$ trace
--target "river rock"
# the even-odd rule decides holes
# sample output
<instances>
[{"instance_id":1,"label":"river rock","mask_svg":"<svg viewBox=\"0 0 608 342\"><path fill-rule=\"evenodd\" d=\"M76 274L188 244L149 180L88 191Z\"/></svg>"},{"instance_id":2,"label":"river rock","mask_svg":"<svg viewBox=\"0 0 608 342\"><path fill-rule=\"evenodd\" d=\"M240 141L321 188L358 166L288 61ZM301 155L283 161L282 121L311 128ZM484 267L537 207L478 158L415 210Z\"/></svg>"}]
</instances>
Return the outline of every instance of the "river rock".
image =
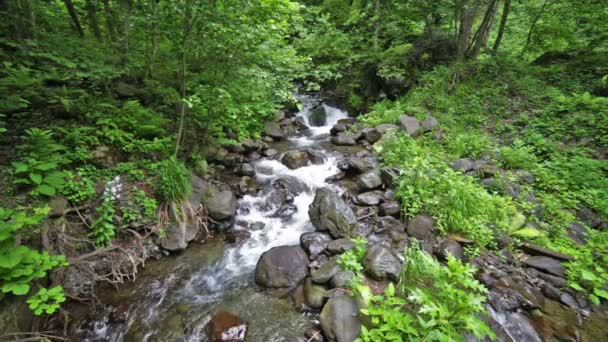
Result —
<instances>
[{"instance_id":1,"label":"river rock","mask_svg":"<svg viewBox=\"0 0 608 342\"><path fill-rule=\"evenodd\" d=\"M285 138L285 134L281 128L280 127L278 123L274 122L266 122L264 126L264 133L268 136L274 139L278 140L283 139Z\"/></svg>"},{"instance_id":2,"label":"river rock","mask_svg":"<svg viewBox=\"0 0 608 342\"><path fill-rule=\"evenodd\" d=\"M290 169L295 169L300 168L306 166L310 162L309 155L306 151L297 150L293 150L285 153L282 158L281 162Z\"/></svg>"},{"instance_id":3,"label":"river rock","mask_svg":"<svg viewBox=\"0 0 608 342\"><path fill-rule=\"evenodd\" d=\"M475 166L475 161L469 158L461 158L456 160L452 163L451 168L455 170L455 171L459 171L464 173L473 170Z\"/></svg>"},{"instance_id":4,"label":"river rock","mask_svg":"<svg viewBox=\"0 0 608 342\"><path fill-rule=\"evenodd\" d=\"M395 132L399 130L399 126L392 124L381 124L377 126L376 125L376 129L383 135L388 132L391 131L395 131Z\"/></svg>"},{"instance_id":5,"label":"river rock","mask_svg":"<svg viewBox=\"0 0 608 342\"><path fill-rule=\"evenodd\" d=\"M432 131L434 127L436 127L438 124L438 120L435 118L431 116L429 117L427 117L422 123L422 128L425 133L428 132Z\"/></svg>"},{"instance_id":6,"label":"river rock","mask_svg":"<svg viewBox=\"0 0 608 342\"><path fill-rule=\"evenodd\" d=\"M378 219L378 225L381 230L386 233L395 232L395 233L399 233L401 234L405 232L406 228L404 224L399 220L391 216L383 216Z\"/></svg>"},{"instance_id":7,"label":"river rock","mask_svg":"<svg viewBox=\"0 0 608 342\"><path fill-rule=\"evenodd\" d=\"M259 285L272 288L291 287L296 285L302 281L308 274L308 259L306 253L298 246L279 246L271 249L263 253L257 264L255 274L255 280Z\"/></svg>"},{"instance_id":8,"label":"river rock","mask_svg":"<svg viewBox=\"0 0 608 342\"><path fill-rule=\"evenodd\" d=\"M341 171L352 172L359 174L378 168L379 164L378 160L373 157L355 157L345 160L337 165Z\"/></svg>"},{"instance_id":9,"label":"river rock","mask_svg":"<svg viewBox=\"0 0 608 342\"><path fill-rule=\"evenodd\" d=\"M352 137L349 135L345 133L339 133L338 135L331 138L331 142L335 145L342 146L352 146L356 145L356 140Z\"/></svg>"},{"instance_id":10,"label":"river rock","mask_svg":"<svg viewBox=\"0 0 608 342\"><path fill-rule=\"evenodd\" d=\"M325 158L322 152L317 150L309 149L305 152L309 155L309 159L313 164L318 165L322 164L325 162Z\"/></svg>"},{"instance_id":11,"label":"river rock","mask_svg":"<svg viewBox=\"0 0 608 342\"><path fill-rule=\"evenodd\" d=\"M420 123L415 117L406 115L401 115L398 119L398 124L401 128L403 130L411 137L416 137L420 135L421 134L421 130Z\"/></svg>"},{"instance_id":12,"label":"river rock","mask_svg":"<svg viewBox=\"0 0 608 342\"><path fill-rule=\"evenodd\" d=\"M306 252L309 256L314 257L320 254L328 248L328 244L333 240L330 234L319 232L306 232L300 236L300 245Z\"/></svg>"},{"instance_id":13,"label":"river rock","mask_svg":"<svg viewBox=\"0 0 608 342\"><path fill-rule=\"evenodd\" d=\"M532 267L559 277L563 277L565 274L565 269L563 265L558 260L544 256L532 256L527 258L524 262L527 266Z\"/></svg>"},{"instance_id":14,"label":"river rock","mask_svg":"<svg viewBox=\"0 0 608 342\"><path fill-rule=\"evenodd\" d=\"M207 210L210 217L215 220L224 220L230 218L235 215L236 209L236 196L229 190L223 190L225 191L213 192L208 197L206 203Z\"/></svg>"},{"instance_id":15,"label":"river rock","mask_svg":"<svg viewBox=\"0 0 608 342\"><path fill-rule=\"evenodd\" d=\"M244 163L243 165L242 163L239 169L239 172L241 176L247 176L251 177L255 176L255 171L254 167L250 164L248 163Z\"/></svg>"},{"instance_id":16,"label":"river rock","mask_svg":"<svg viewBox=\"0 0 608 342\"><path fill-rule=\"evenodd\" d=\"M382 168L381 171L381 176L384 183L388 186L392 186L395 182L400 172L398 168L394 167L389 167L391 168Z\"/></svg>"},{"instance_id":17,"label":"river rock","mask_svg":"<svg viewBox=\"0 0 608 342\"><path fill-rule=\"evenodd\" d=\"M430 237L433 231L433 227L434 221L432 217L425 215L420 214L411 219L407 226L407 234L419 240L424 240Z\"/></svg>"},{"instance_id":18,"label":"river rock","mask_svg":"<svg viewBox=\"0 0 608 342\"><path fill-rule=\"evenodd\" d=\"M357 218L353 211L343 199L339 197L337 193L327 188L318 188L315 194L315 198L309 208L309 215L312 225L319 231L329 231L332 236L336 238L348 237L352 237L356 235Z\"/></svg>"},{"instance_id":19,"label":"river rock","mask_svg":"<svg viewBox=\"0 0 608 342\"><path fill-rule=\"evenodd\" d=\"M275 157L278 153L279 152L275 149L269 148L270 149L266 149L261 153L266 157L271 158Z\"/></svg>"},{"instance_id":20,"label":"river rock","mask_svg":"<svg viewBox=\"0 0 608 342\"><path fill-rule=\"evenodd\" d=\"M579 245L584 245L586 242L588 238L588 233L585 228L584 225L579 222L572 222L567 228L567 232L569 237L575 242Z\"/></svg>"},{"instance_id":21,"label":"river rock","mask_svg":"<svg viewBox=\"0 0 608 342\"><path fill-rule=\"evenodd\" d=\"M330 133L333 136L335 136L342 132L344 132L348 129L346 125L345 124L337 123L331 128Z\"/></svg>"},{"instance_id":22,"label":"river rock","mask_svg":"<svg viewBox=\"0 0 608 342\"><path fill-rule=\"evenodd\" d=\"M163 249L170 251L180 251L185 249L190 241L194 240L200 231L196 225L182 224L172 223L169 227L165 229L165 235L157 241Z\"/></svg>"},{"instance_id":23,"label":"river rock","mask_svg":"<svg viewBox=\"0 0 608 342\"><path fill-rule=\"evenodd\" d=\"M381 245L377 244L368 248L363 260L363 264L367 273L373 278L379 280L388 279L396 281L401 271L401 263L398 257L389 249Z\"/></svg>"},{"instance_id":24,"label":"river rock","mask_svg":"<svg viewBox=\"0 0 608 342\"><path fill-rule=\"evenodd\" d=\"M332 254L341 254L356 247L356 244L350 239L345 238L341 238L341 239L334 240L328 243L327 247L327 251Z\"/></svg>"},{"instance_id":25,"label":"river rock","mask_svg":"<svg viewBox=\"0 0 608 342\"><path fill-rule=\"evenodd\" d=\"M521 249L525 252L530 255L539 256L545 256L562 261L572 261L575 259L570 256L541 246L539 246L528 242L521 244Z\"/></svg>"},{"instance_id":26,"label":"river rock","mask_svg":"<svg viewBox=\"0 0 608 342\"><path fill-rule=\"evenodd\" d=\"M366 128L361 131L365 140L371 144L373 144L381 139L382 135L382 134L378 129L374 128Z\"/></svg>"},{"instance_id":27,"label":"river rock","mask_svg":"<svg viewBox=\"0 0 608 342\"><path fill-rule=\"evenodd\" d=\"M247 333L247 323L245 322L237 316L227 311L220 310L212 317L208 325L208 332L212 342L239 342L244 341Z\"/></svg>"},{"instance_id":28,"label":"river rock","mask_svg":"<svg viewBox=\"0 0 608 342\"><path fill-rule=\"evenodd\" d=\"M371 190L379 187L382 185L382 181L381 174L379 169L372 169L362 174L357 177L357 183L361 189L366 190Z\"/></svg>"},{"instance_id":29,"label":"river rock","mask_svg":"<svg viewBox=\"0 0 608 342\"><path fill-rule=\"evenodd\" d=\"M304 284L304 294L305 302L307 306L313 309L321 309L325 301L325 297L326 288L320 285L314 284L310 278L307 278Z\"/></svg>"},{"instance_id":30,"label":"river rock","mask_svg":"<svg viewBox=\"0 0 608 342\"><path fill-rule=\"evenodd\" d=\"M389 216L397 217L400 215L401 211L401 206L399 202L395 201L386 201L380 205L380 213L384 215Z\"/></svg>"},{"instance_id":31,"label":"river rock","mask_svg":"<svg viewBox=\"0 0 608 342\"><path fill-rule=\"evenodd\" d=\"M368 206L376 206L380 204L384 199L383 193L380 191L370 191L357 195L355 199L357 204Z\"/></svg>"},{"instance_id":32,"label":"river rock","mask_svg":"<svg viewBox=\"0 0 608 342\"><path fill-rule=\"evenodd\" d=\"M355 276L355 274L351 271L346 270L348 271L340 271L335 274L330 281L330 285L334 288L348 288L350 284Z\"/></svg>"},{"instance_id":33,"label":"river rock","mask_svg":"<svg viewBox=\"0 0 608 342\"><path fill-rule=\"evenodd\" d=\"M340 271L340 267L337 263L337 258L335 256L331 258L318 269L311 272L311 278L313 282L320 284L324 284L328 282L336 273Z\"/></svg>"},{"instance_id":34,"label":"river rock","mask_svg":"<svg viewBox=\"0 0 608 342\"><path fill-rule=\"evenodd\" d=\"M438 247L437 253L439 257L443 260L447 260L448 255L451 255L458 260L462 260L464 256L464 251L461 245L456 241L452 239L448 238L442 241Z\"/></svg>"},{"instance_id":35,"label":"river rock","mask_svg":"<svg viewBox=\"0 0 608 342\"><path fill-rule=\"evenodd\" d=\"M593 229L600 229L607 226L607 222L599 215L589 208L585 206L581 206L576 212L576 216L578 220L579 220L588 226Z\"/></svg>"},{"instance_id":36,"label":"river rock","mask_svg":"<svg viewBox=\"0 0 608 342\"><path fill-rule=\"evenodd\" d=\"M354 299L347 296L338 296L328 300L321 313L320 318L321 327L325 336L329 342L352 342L360 335L361 323L358 317L358 308Z\"/></svg>"},{"instance_id":37,"label":"river rock","mask_svg":"<svg viewBox=\"0 0 608 342\"><path fill-rule=\"evenodd\" d=\"M313 107L315 108L311 109L310 114L308 118L309 125L315 127L320 127L325 125L326 123L327 115L325 107L321 105L322 106Z\"/></svg>"}]
</instances>

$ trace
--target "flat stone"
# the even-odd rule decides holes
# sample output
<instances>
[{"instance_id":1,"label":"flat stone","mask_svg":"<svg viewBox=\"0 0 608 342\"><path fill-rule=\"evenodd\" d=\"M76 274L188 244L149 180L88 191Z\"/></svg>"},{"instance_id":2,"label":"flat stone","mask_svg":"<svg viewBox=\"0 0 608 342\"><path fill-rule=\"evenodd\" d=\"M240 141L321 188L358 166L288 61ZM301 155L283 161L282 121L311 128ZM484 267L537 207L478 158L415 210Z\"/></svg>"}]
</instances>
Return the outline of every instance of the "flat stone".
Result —
<instances>
[{"instance_id":1,"label":"flat stone","mask_svg":"<svg viewBox=\"0 0 608 342\"><path fill-rule=\"evenodd\" d=\"M543 256L532 256L527 258L524 262L527 266L535 268L541 271L547 272L556 276L561 277L565 276L565 267L557 260L549 257Z\"/></svg>"},{"instance_id":2,"label":"flat stone","mask_svg":"<svg viewBox=\"0 0 608 342\"><path fill-rule=\"evenodd\" d=\"M545 256L562 261L574 261L574 258L568 255L543 247L533 244L526 242L522 244L521 249L526 253L530 255L537 256Z\"/></svg>"},{"instance_id":3,"label":"flat stone","mask_svg":"<svg viewBox=\"0 0 608 342\"><path fill-rule=\"evenodd\" d=\"M420 135L421 134L421 130L420 123L415 117L406 115L401 115L398 119L398 123L401 129L405 131L410 137L416 137Z\"/></svg>"},{"instance_id":4,"label":"flat stone","mask_svg":"<svg viewBox=\"0 0 608 342\"><path fill-rule=\"evenodd\" d=\"M423 215L419 214L414 217L410 221L407 226L407 234L419 240L424 240L428 238L432 235L434 222L433 218L427 215Z\"/></svg>"},{"instance_id":5,"label":"flat stone","mask_svg":"<svg viewBox=\"0 0 608 342\"><path fill-rule=\"evenodd\" d=\"M311 272L311 278L313 282L320 284L324 284L328 282L336 273L340 271L340 267L337 263L337 257L332 257L324 264L318 269Z\"/></svg>"},{"instance_id":6,"label":"flat stone","mask_svg":"<svg viewBox=\"0 0 608 342\"><path fill-rule=\"evenodd\" d=\"M350 239L345 238L341 238L330 242L327 245L327 251L332 254L341 254L356 247L356 244Z\"/></svg>"}]
</instances>

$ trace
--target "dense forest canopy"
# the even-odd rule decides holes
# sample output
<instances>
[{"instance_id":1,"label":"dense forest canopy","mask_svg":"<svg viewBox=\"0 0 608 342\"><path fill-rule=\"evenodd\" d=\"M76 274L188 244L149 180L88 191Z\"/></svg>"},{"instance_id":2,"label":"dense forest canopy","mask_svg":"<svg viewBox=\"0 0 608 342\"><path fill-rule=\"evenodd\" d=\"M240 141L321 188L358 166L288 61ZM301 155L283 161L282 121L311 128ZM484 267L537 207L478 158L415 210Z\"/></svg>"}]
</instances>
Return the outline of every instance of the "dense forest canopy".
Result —
<instances>
[{"instance_id":1,"label":"dense forest canopy","mask_svg":"<svg viewBox=\"0 0 608 342\"><path fill-rule=\"evenodd\" d=\"M190 175L215 180L239 167L228 157L264 138L270 143L278 139L269 123L302 109L295 93L320 93L358 117L362 129L398 123L404 113L422 121L431 117L441 124L434 138L395 135L371 146L385 165L400 169L394 183L404 218L426 213L435 219L439 237L456 235L465 240L469 257L502 249L500 236L508 236L514 249L528 242L571 256L566 267L567 286L599 306L608 301L608 163L608 7L604 1L566 0L210 0L0 0L0 61L0 160L2 181L0 207L0 302L24 297L33 313L45 317L64 313L62 303L83 300L63 287L61 271L104 253L123 253L134 261L135 269L147 259L124 243L135 237L166 238L170 225L193 226L206 234L213 234L204 199L191 203L197 186ZM384 298L370 297L368 315L375 319L361 334L365 341L382 341L395 336L441 340L470 332L478 337L494 334L476 318L487 290L473 279L473 270L450 257L445 267L412 247L406 254L409 268L404 265L403 276L435 279L438 288L455 289L434 294L402 281L388 289ZM449 165L460 159L489 161L482 182ZM101 283L119 284L134 277L128 270L114 268L105 273L92 271L90 277ZM359 275L365 249L357 239L358 248L341 258L341 265ZM428 304L426 312L416 316L402 308L406 292L416 309ZM35 327L58 331L56 322L42 317ZM368 288L356 281L352 291L368 296Z\"/></svg>"}]
</instances>

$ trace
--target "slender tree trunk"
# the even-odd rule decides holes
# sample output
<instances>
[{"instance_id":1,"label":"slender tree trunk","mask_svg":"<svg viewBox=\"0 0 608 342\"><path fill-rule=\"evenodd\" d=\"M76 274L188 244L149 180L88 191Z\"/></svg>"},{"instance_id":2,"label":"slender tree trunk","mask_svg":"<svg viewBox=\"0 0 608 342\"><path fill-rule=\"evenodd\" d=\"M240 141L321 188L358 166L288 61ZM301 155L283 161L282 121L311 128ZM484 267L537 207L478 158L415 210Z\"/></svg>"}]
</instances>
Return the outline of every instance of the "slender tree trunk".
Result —
<instances>
[{"instance_id":1,"label":"slender tree trunk","mask_svg":"<svg viewBox=\"0 0 608 342\"><path fill-rule=\"evenodd\" d=\"M500 46L505 30L508 17L510 10L510 8L511 0L504 0L504 3L502 15L496 39L493 46L493 53L496 54Z\"/></svg>"},{"instance_id":2,"label":"slender tree trunk","mask_svg":"<svg viewBox=\"0 0 608 342\"><path fill-rule=\"evenodd\" d=\"M122 31L122 48L121 61L124 66L128 65L129 47L129 31L131 8L131 0L121 0L121 6L123 10L123 21L122 26L123 24Z\"/></svg>"},{"instance_id":3,"label":"slender tree trunk","mask_svg":"<svg viewBox=\"0 0 608 342\"><path fill-rule=\"evenodd\" d=\"M111 6L110 5L109 0L103 0L105 16L106 16L106 25L108 33L108 36L111 41L115 41L116 33L114 26L114 17Z\"/></svg>"},{"instance_id":4,"label":"slender tree trunk","mask_svg":"<svg viewBox=\"0 0 608 342\"><path fill-rule=\"evenodd\" d=\"M91 30L96 38L101 41L101 31L99 26L98 23L96 11L96 7L92 0L86 0L87 14L88 12L89 21L91 28Z\"/></svg>"},{"instance_id":5,"label":"slender tree trunk","mask_svg":"<svg viewBox=\"0 0 608 342\"><path fill-rule=\"evenodd\" d=\"M157 0L151 0L152 12L151 29L151 33L152 37L151 38L152 44L148 69L148 76L153 79L154 71L154 64L155 64L158 47L157 11Z\"/></svg>"},{"instance_id":6,"label":"slender tree trunk","mask_svg":"<svg viewBox=\"0 0 608 342\"><path fill-rule=\"evenodd\" d=\"M495 9L496 9L497 0L491 0L485 13L482 22L479 27L475 35L472 43L473 47L471 54L474 58L478 56L482 48L485 44L487 42L487 38L491 24L496 13Z\"/></svg>"},{"instance_id":7,"label":"slender tree trunk","mask_svg":"<svg viewBox=\"0 0 608 342\"><path fill-rule=\"evenodd\" d=\"M192 10L190 1L186 1L186 7L184 13L184 18L181 50L180 55L180 68L179 72L180 92L181 99L180 106L180 115L179 124L174 155L176 158L178 155L180 146L183 135L186 110L186 80L187 60L188 38L191 27Z\"/></svg>"},{"instance_id":8,"label":"slender tree trunk","mask_svg":"<svg viewBox=\"0 0 608 342\"><path fill-rule=\"evenodd\" d=\"M473 22L478 10L478 4L477 0L472 3L468 0L462 0L460 4L460 25L458 34L457 45L457 61L462 61L466 58L466 53L469 42L473 24Z\"/></svg>"},{"instance_id":9,"label":"slender tree trunk","mask_svg":"<svg viewBox=\"0 0 608 342\"><path fill-rule=\"evenodd\" d=\"M73 3L72 0L63 0L64 3L66 7L71 18L72 23L78 34L81 38L84 38L84 32L81 24L79 20L78 15L75 8Z\"/></svg>"},{"instance_id":10,"label":"slender tree trunk","mask_svg":"<svg viewBox=\"0 0 608 342\"><path fill-rule=\"evenodd\" d=\"M523 55L524 53L527 49L530 43L532 38L533 32L537 23L541 17L543 15L546 8L549 3L549 0L545 0L541 8L538 13L537 13L533 19L530 29L529 29L527 37L526 42L520 54Z\"/></svg>"},{"instance_id":11,"label":"slender tree trunk","mask_svg":"<svg viewBox=\"0 0 608 342\"><path fill-rule=\"evenodd\" d=\"M380 17L381 5L380 0L375 0L375 16L374 43L374 47L377 52L379 49L379 45L380 25Z\"/></svg>"}]
</instances>

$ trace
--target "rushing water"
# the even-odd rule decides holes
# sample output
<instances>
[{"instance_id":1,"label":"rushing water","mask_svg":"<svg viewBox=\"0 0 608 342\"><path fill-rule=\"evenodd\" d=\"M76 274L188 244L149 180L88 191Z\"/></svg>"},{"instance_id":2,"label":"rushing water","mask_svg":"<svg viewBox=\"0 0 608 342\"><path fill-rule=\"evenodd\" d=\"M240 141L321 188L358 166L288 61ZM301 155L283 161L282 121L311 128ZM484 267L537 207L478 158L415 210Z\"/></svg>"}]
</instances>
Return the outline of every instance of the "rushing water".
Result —
<instances>
[{"instance_id":1,"label":"rushing water","mask_svg":"<svg viewBox=\"0 0 608 342\"><path fill-rule=\"evenodd\" d=\"M325 182L326 178L337 173L336 160L331 151L325 150L317 144L330 130L339 119L347 117L347 113L336 108L324 105L327 115L325 126L311 127L304 135L290 138L287 143L293 148L304 147L314 149L323 156L324 163L315 165L308 165L295 170L289 169L277 160L263 159L254 163L258 183L267 188L272 186L273 181L283 177L294 177L307 186L306 190L293 197L293 204L297 210L288 220L273 215L278 208L266 205L270 191L261 191L255 196L248 195L239 200L235 222L263 223L265 228L251 232L251 237L243 243L225 246L222 242L212 242L199 246L194 246L171 262L164 261L167 269L139 282L123 292L115 302L130 300L127 321L123 324L112 324L99 319L80 331L81 338L90 341L117 341L128 340L161 341L175 340L198 341L206 339L204 329L212 313L219 308L226 309L240 316L249 323L248 341L296 341L302 339L303 332L310 320L305 314L299 313L285 300L279 299L256 290L253 278L255 266L262 253L275 246L299 244L300 234L313 229L308 216L308 208L313 199L315 188L323 186L333 187ZM300 97L304 108L298 113L308 125L308 118L311 109L319 104L318 100L308 97ZM192 256L191 249L209 249Z\"/></svg>"}]
</instances>

